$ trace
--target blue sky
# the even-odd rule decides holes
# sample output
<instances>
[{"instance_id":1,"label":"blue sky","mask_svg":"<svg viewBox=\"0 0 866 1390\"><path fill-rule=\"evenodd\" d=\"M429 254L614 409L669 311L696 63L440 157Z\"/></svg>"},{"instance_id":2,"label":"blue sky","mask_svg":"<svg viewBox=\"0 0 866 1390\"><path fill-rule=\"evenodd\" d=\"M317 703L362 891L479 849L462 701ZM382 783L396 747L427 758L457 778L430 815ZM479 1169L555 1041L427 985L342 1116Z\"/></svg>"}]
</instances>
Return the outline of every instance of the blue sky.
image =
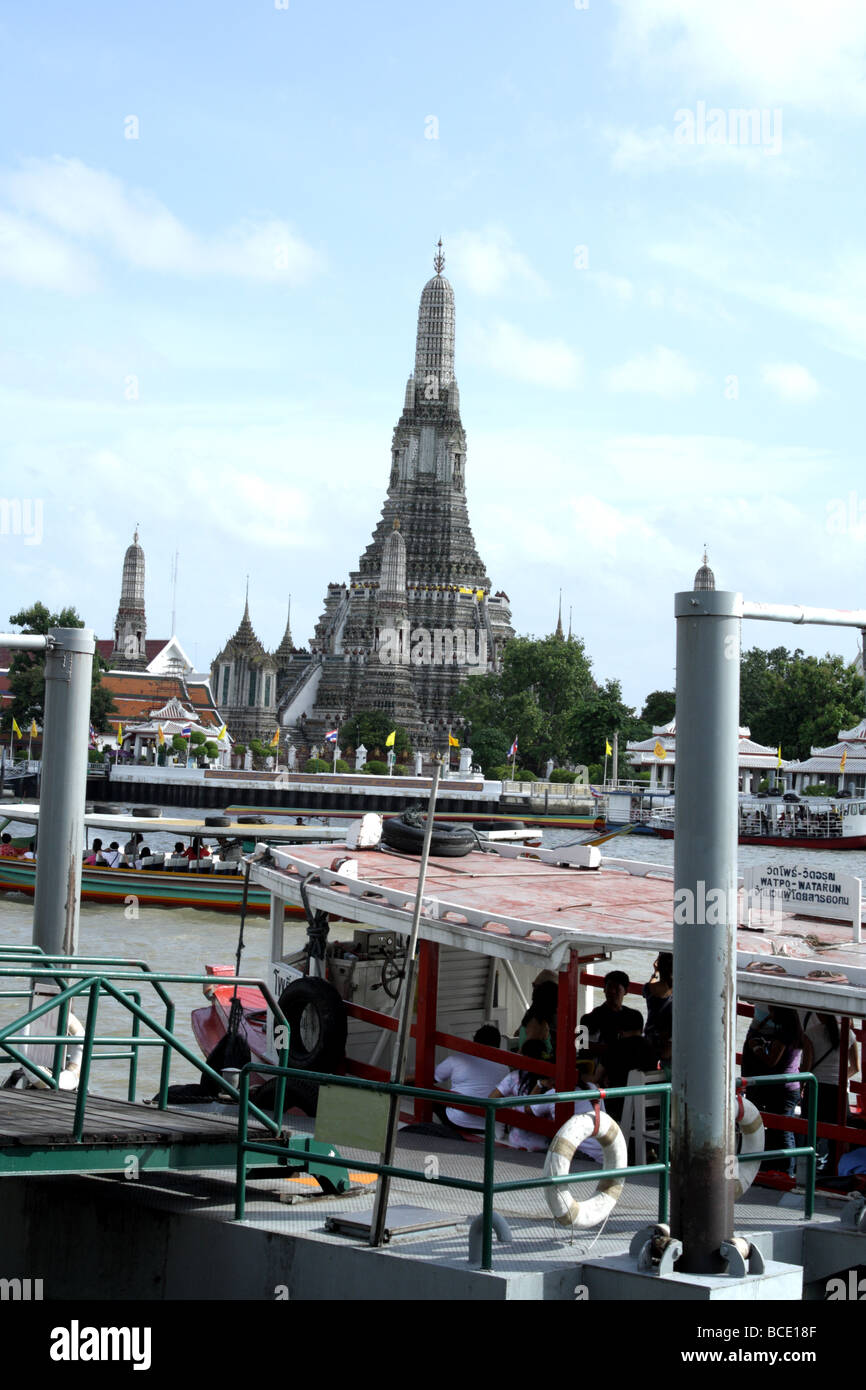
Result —
<instances>
[{"instance_id":1,"label":"blue sky","mask_svg":"<svg viewBox=\"0 0 866 1390\"><path fill-rule=\"evenodd\" d=\"M413 360L417 302L440 234L457 303L457 372L468 439L469 515L494 588L508 591L519 632L551 631L560 587L600 677L619 676L630 703L673 683L673 592L689 586L706 540L719 584L757 600L860 607L866 501L861 462L863 360L866 355L866 261L862 155L866 109L866 12L858 0L732 0L723 7L675 0L458 4L246 3L154 3L146 7L52 3L5 13L0 26L0 494L42 504L42 537L0 534L0 617L33 600L72 604L103 636L112 630L123 552L137 521L148 560L148 633L169 635L171 554L180 550L177 633L199 666L206 666L239 622L248 572L254 625L268 647L280 641L290 592L295 641L309 640L328 580L344 579L368 541L386 492L391 435ZM750 624L745 643L856 653L853 634ZM763 111L754 128L730 112Z\"/></svg>"}]
</instances>

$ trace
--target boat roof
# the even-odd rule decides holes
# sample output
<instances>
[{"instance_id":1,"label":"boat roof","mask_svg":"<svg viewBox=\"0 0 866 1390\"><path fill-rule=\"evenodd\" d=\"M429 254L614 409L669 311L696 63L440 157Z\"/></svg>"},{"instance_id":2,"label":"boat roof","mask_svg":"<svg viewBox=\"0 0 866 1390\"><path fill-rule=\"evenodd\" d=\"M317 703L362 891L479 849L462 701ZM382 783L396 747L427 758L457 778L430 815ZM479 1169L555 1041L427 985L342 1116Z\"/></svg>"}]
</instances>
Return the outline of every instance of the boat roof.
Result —
<instances>
[{"instance_id":1,"label":"boat roof","mask_svg":"<svg viewBox=\"0 0 866 1390\"><path fill-rule=\"evenodd\" d=\"M137 816L127 812L115 814L103 813L85 813L84 822L86 828L103 828L108 830L171 833L189 837L197 835L208 838L233 837L280 842L309 842L319 843L345 839L346 828L300 825L269 821L261 824L242 823L232 818L227 825L208 825L203 817L155 816ZM3 804L1 815L9 821L37 825L41 810L38 804L10 804Z\"/></svg>"},{"instance_id":2,"label":"boat roof","mask_svg":"<svg viewBox=\"0 0 866 1390\"><path fill-rule=\"evenodd\" d=\"M488 854L477 851L456 859L430 856L425 887L420 933L426 939L519 962L562 969L572 948L589 958L624 949L669 950L673 948L673 875L670 867L613 858L602 859L598 850L580 846L544 851L497 845ZM747 912L743 896L737 937L738 996L855 1016L866 1014L866 942L857 943L851 923L822 921L781 910L778 901L772 912ZM272 865L252 864L251 879L287 902L301 904L300 883L310 873L318 876L307 888L310 904L339 917L409 933L417 887L419 859L386 849L348 849L343 858L331 846L275 850ZM845 975L846 983L807 979L814 970ZM781 965L785 975L757 974L748 967L770 963Z\"/></svg>"}]
</instances>

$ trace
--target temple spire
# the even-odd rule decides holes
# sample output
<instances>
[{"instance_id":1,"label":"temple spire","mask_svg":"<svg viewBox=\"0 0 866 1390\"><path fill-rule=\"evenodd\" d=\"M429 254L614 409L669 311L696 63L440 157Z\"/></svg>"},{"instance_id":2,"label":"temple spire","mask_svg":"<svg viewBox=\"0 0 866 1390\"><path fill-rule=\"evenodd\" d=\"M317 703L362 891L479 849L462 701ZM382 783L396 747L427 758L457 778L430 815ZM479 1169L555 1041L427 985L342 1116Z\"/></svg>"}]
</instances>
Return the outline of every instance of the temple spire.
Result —
<instances>
[{"instance_id":1,"label":"temple spire","mask_svg":"<svg viewBox=\"0 0 866 1390\"><path fill-rule=\"evenodd\" d=\"M562 615L561 588L559 594L559 603L557 623L554 637L559 640L564 640L564 634L562 624Z\"/></svg>"},{"instance_id":2,"label":"temple spire","mask_svg":"<svg viewBox=\"0 0 866 1390\"><path fill-rule=\"evenodd\" d=\"M455 309L453 288L441 272L445 264L440 239L438 252L434 259L435 275L423 286L418 317L414 381L416 390L425 401L438 401L454 379Z\"/></svg>"},{"instance_id":3,"label":"temple spire","mask_svg":"<svg viewBox=\"0 0 866 1390\"><path fill-rule=\"evenodd\" d=\"M437 245L438 249L433 262L436 274L440 276L445 264L445 258L442 249L442 240L440 236Z\"/></svg>"},{"instance_id":4,"label":"temple spire","mask_svg":"<svg viewBox=\"0 0 866 1390\"><path fill-rule=\"evenodd\" d=\"M715 590L715 576L708 564L708 555L706 546L705 544L703 555L703 563L696 573L693 587L694 591L710 591Z\"/></svg>"},{"instance_id":5,"label":"temple spire","mask_svg":"<svg viewBox=\"0 0 866 1390\"><path fill-rule=\"evenodd\" d=\"M145 640L146 634L145 599L145 558L140 542L137 522L132 543L126 550L123 566L120 598L115 624L115 638L110 660L113 666L121 668L143 668L147 664Z\"/></svg>"}]
</instances>

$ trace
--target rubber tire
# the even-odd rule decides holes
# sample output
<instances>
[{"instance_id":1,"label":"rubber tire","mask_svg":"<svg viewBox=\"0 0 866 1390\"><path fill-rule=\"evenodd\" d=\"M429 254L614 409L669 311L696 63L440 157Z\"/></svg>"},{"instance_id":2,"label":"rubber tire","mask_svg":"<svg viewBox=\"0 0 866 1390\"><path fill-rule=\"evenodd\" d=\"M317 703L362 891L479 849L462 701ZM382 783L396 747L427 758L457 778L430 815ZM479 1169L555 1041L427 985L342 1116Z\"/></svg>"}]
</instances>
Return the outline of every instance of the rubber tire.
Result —
<instances>
[{"instance_id":1,"label":"rubber tire","mask_svg":"<svg viewBox=\"0 0 866 1390\"><path fill-rule=\"evenodd\" d=\"M123 814L123 809L121 805L106 803L94 803L93 813L101 815L118 815Z\"/></svg>"},{"instance_id":2,"label":"rubber tire","mask_svg":"<svg viewBox=\"0 0 866 1390\"><path fill-rule=\"evenodd\" d=\"M307 977L291 982L281 994L278 1004L289 1024L289 1065L304 1070L335 1072L340 1068L345 1057L347 1033L347 1016L343 999L333 985L317 977ZM300 1034L300 1022L306 1007L312 1007L317 1011L319 1026L319 1038L316 1046L307 1052Z\"/></svg>"},{"instance_id":3,"label":"rubber tire","mask_svg":"<svg viewBox=\"0 0 866 1390\"><path fill-rule=\"evenodd\" d=\"M437 822L431 837L430 855L440 857L463 857L476 847L475 833L467 827ZM390 817L383 822L382 841L390 847L409 854L421 854L425 828L405 824L401 817Z\"/></svg>"},{"instance_id":4,"label":"rubber tire","mask_svg":"<svg viewBox=\"0 0 866 1390\"><path fill-rule=\"evenodd\" d=\"M206 816L204 819L205 826L216 827L226 827L232 824L231 818L225 816Z\"/></svg>"},{"instance_id":5,"label":"rubber tire","mask_svg":"<svg viewBox=\"0 0 866 1390\"><path fill-rule=\"evenodd\" d=\"M503 830L515 830L520 831L525 830L526 827L524 822L520 820L506 819L499 819L497 820L490 819L486 820L476 820L472 822L473 829L482 833L490 831Z\"/></svg>"},{"instance_id":6,"label":"rubber tire","mask_svg":"<svg viewBox=\"0 0 866 1390\"><path fill-rule=\"evenodd\" d=\"M305 1078L288 1076L286 1085L284 1105L284 1113L293 1108L299 1109L308 1116L316 1116L320 1084ZM276 1078L271 1078L251 1091L250 1098L259 1108L273 1113L276 1095Z\"/></svg>"},{"instance_id":7,"label":"rubber tire","mask_svg":"<svg viewBox=\"0 0 866 1390\"><path fill-rule=\"evenodd\" d=\"M237 817L237 824L243 824L260 825L269 823L267 817L254 815L241 815Z\"/></svg>"},{"instance_id":8,"label":"rubber tire","mask_svg":"<svg viewBox=\"0 0 866 1390\"><path fill-rule=\"evenodd\" d=\"M156 807L135 807L130 811L133 817L154 819L162 817L162 812L160 808Z\"/></svg>"}]
</instances>

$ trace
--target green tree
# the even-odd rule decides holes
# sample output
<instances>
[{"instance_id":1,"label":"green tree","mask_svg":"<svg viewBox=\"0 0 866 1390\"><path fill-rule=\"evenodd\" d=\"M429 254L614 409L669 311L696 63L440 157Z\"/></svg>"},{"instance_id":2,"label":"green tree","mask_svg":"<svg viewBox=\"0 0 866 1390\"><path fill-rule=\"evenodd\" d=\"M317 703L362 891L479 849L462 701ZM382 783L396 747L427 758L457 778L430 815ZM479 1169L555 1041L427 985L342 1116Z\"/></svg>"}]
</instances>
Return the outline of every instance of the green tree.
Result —
<instances>
[{"instance_id":1,"label":"green tree","mask_svg":"<svg viewBox=\"0 0 866 1390\"><path fill-rule=\"evenodd\" d=\"M394 751L398 758L405 760L410 751L410 742L404 727L393 722L393 716L380 710L360 711L340 726L338 738L341 746L358 748L362 743L370 752L377 748L384 753L386 749L385 741L391 732L396 730Z\"/></svg>"},{"instance_id":2,"label":"green tree","mask_svg":"<svg viewBox=\"0 0 866 1390\"><path fill-rule=\"evenodd\" d=\"M626 742L637 730L638 722L633 709L625 705L622 699L620 681L609 680L602 686L597 686L573 712L568 725L571 761L588 764L604 757L605 744L616 732L619 736L619 777L627 775L629 767L626 757Z\"/></svg>"},{"instance_id":3,"label":"green tree","mask_svg":"<svg viewBox=\"0 0 866 1390\"><path fill-rule=\"evenodd\" d=\"M828 653L823 657L806 656L798 649L792 653L781 647L768 651L755 648L744 653L741 664L740 721L750 728L752 736L759 743L781 747L784 759L807 757L812 746L827 746L836 743L839 730L855 725L863 717L864 685L862 676L839 656Z\"/></svg>"},{"instance_id":4,"label":"green tree","mask_svg":"<svg viewBox=\"0 0 866 1390\"><path fill-rule=\"evenodd\" d=\"M675 691L654 691L647 695L643 708L639 717L641 723L647 725L647 737L651 732L652 727L668 724L674 717L676 700Z\"/></svg>"},{"instance_id":5,"label":"green tree","mask_svg":"<svg viewBox=\"0 0 866 1390\"><path fill-rule=\"evenodd\" d=\"M3 716L3 726L10 729L13 716L22 729L34 719L41 725L44 721L45 685L44 666L45 652L17 652L13 655L9 672L9 686L13 701ZM10 624L29 634L46 635L52 627L83 627L84 623L73 607L65 608L55 614L39 601L30 607L10 616ZM110 692L101 684L101 674L109 668L98 652L94 654L91 693L90 721L97 732L106 732L109 727L108 716L117 714Z\"/></svg>"}]
</instances>

